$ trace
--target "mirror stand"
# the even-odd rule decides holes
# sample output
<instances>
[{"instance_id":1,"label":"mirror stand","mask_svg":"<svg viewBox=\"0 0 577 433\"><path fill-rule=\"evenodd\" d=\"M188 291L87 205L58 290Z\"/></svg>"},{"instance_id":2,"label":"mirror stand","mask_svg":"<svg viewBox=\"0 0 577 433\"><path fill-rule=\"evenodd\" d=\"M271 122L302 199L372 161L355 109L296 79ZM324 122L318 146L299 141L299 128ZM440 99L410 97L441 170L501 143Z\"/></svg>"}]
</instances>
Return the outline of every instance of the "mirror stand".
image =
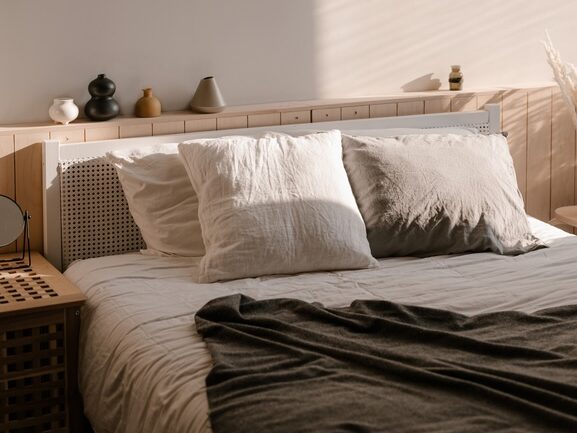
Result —
<instances>
[{"instance_id":1,"label":"mirror stand","mask_svg":"<svg viewBox=\"0 0 577 433\"><path fill-rule=\"evenodd\" d=\"M24 223L22 253L20 257L10 258L4 259L0 259L0 263L15 263L15 266L2 266L2 270L10 270L31 267L31 251L30 246L29 225L29 221L31 217L28 211L23 212ZM16 248L18 251L18 240L16 240ZM27 257L27 263L24 262Z\"/></svg>"}]
</instances>

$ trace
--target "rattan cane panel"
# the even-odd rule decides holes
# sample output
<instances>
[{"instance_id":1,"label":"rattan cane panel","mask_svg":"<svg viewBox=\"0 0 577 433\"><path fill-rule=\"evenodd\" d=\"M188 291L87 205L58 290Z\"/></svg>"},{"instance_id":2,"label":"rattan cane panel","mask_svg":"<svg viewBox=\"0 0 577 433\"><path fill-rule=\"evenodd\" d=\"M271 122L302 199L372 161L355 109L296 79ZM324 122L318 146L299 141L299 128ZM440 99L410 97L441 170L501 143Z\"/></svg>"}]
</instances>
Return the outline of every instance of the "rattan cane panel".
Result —
<instances>
[{"instance_id":1,"label":"rattan cane panel","mask_svg":"<svg viewBox=\"0 0 577 433\"><path fill-rule=\"evenodd\" d=\"M102 158L67 161L60 162L61 196L62 243L63 264L65 268L75 260L118 254L138 250L145 246L139 231L131 215L121 186L114 167Z\"/></svg>"},{"instance_id":2,"label":"rattan cane panel","mask_svg":"<svg viewBox=\"0 0 577 433\"><path fill-rule=\"evenodd\" d=\"M489 134L490 130L489 125L488 123L484 123L482 124L478 124L464 125L465 127L474 128L478 129L480 133L487 134Z\"/></svg>"},{"instance_id":3,"label":"rattan cane panel","mask_svg":"<svg viewBox=\"0 0 577 433\"><path fill-rule=\"evenodd\" d=\"M59 296L58 292L51 287L43 278L37 275L32 269L22 262L14 263L0 263L0 306L13 303L17 303L48 298L54 298ZM8 269L9 265L15 269Z\"/></svg>"},{"instance_id":4,"label":"rattan cane panel","mask_svg":"<svg viewBox=\"0 0 577 433\"><path fill-rule=\"evenodd\" d=\"M478 133L485 134L489 134L490 132L490 127L488 123L470 123L466 124L461 124L454 127L461 128L470 128L475 129L480 132ZM447 128L442 126L441 127L435 128L429 128L433 131L436 129Z\"/></svg>"},{"instance_id":5,"label":"rattan cane panel","mask_svg":"<svg viewBox=\"0 0 577 433\"><path fill-rule=\"evenodd\" d=\"M14 325L6 319L0 322L0 432L8 433L67 432L65 359L64 342L64 314L51 313L35 317L29 321Z\"/></svg>"}]
</instances>

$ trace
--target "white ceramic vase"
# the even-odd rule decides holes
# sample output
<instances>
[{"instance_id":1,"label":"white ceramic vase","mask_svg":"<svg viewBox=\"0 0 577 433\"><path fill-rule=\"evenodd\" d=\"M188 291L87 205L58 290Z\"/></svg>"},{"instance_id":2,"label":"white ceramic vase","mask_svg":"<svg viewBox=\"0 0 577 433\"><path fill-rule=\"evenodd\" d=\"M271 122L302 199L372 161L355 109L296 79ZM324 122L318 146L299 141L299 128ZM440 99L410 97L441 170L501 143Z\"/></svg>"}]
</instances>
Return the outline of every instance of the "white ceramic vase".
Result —
<instances>
[{"instance_id":1,"label":"white ceramic vase","mask_svg":"<svg viewBox=\"0 0 577 433\"><path fill-rule=\"evenodd\" d=\"M78 117L79 113L79 108L75 104L72 98L55 98L53 104L49 110L49 116L54 122L66 125L74 120Z\"/></svg>"}]
</instances>

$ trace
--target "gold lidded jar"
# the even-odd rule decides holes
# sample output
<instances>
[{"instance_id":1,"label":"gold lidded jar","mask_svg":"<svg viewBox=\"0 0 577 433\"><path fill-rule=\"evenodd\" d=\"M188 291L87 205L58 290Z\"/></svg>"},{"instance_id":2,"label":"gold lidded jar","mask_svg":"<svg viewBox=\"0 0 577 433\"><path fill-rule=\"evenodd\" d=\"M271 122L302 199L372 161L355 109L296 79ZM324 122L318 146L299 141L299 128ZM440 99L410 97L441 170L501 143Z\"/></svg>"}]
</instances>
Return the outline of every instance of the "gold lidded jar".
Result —
<instances>
[{"instance_id":1,"label":"gold lidded jar","mask_svg":"<svg viewBox=\"0 0 577 433\"><path fill-rule=\"evenodd\" d=\"M463 86L463 74L460 69L461 69L461 65L451 65L451 72L449 75L449 84L450 90L455 91L462 90Z\"/></svg>"}]
</instances>

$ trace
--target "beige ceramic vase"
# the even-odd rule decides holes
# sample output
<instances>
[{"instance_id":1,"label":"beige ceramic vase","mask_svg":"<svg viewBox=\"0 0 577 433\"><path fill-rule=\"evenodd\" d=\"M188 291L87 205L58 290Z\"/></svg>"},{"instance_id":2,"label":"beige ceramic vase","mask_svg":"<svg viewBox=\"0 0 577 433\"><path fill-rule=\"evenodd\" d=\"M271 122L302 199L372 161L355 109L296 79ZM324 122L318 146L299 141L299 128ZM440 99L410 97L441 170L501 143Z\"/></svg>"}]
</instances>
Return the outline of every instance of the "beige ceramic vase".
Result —
<instances>
[{"instance_id":1,"label":"beige ceramic vase","mask_svg":"<svg viewBox=\"0 0 577 433\"><path fill-rule=\"evenodd\" d=\"M143 95L137 102L135 106L135 116L145 118L153 117L157 117L161 115L161 104L159 100L152 93L152 88L143 89Z\"/></svg>"},{"instance_id":2,"label":"beige ceramic vase","mask_svg":"<svg viewBox=\"0 0 577 433\"><path fill-rule=\"evenodd\" d=\"M191 109L196 112L203 113L217 113L222 111L226 108L226 104L214 77L210 76L202 79L199 84L191 103Z\"/></svg>"}]
</instances>

